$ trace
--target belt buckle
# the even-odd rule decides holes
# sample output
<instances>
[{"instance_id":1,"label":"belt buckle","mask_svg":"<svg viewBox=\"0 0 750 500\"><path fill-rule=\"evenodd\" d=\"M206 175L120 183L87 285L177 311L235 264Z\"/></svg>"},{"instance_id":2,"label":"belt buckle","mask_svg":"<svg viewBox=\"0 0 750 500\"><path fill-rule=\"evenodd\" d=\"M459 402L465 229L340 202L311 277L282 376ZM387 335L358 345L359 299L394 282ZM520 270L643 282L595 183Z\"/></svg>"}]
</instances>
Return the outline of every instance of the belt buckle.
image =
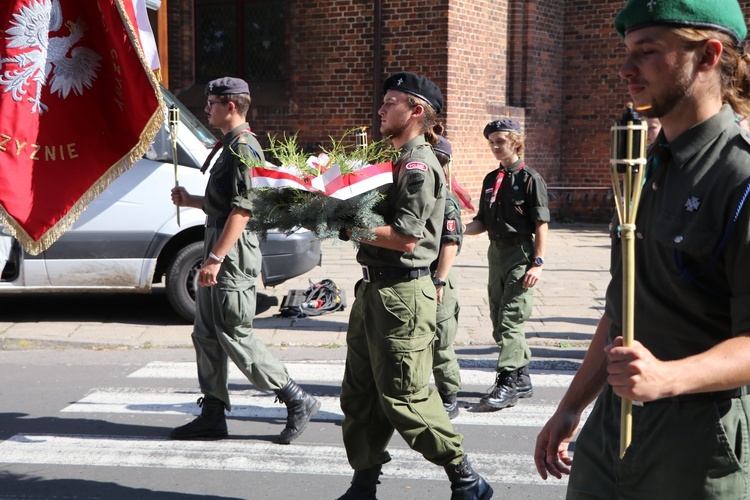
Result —
<instances>
[{"instance_id":1,"label":"belt buckle","mask_svg":"<svg viewBox=\"0 0 750 500\"><path fill-rule=\"evenodd\" d=\"M368 283L372 282L371 281L371 276L370 274L369 267L365 265L361 265L363 276L363 282Z\"/></svg>"}]
</instances>

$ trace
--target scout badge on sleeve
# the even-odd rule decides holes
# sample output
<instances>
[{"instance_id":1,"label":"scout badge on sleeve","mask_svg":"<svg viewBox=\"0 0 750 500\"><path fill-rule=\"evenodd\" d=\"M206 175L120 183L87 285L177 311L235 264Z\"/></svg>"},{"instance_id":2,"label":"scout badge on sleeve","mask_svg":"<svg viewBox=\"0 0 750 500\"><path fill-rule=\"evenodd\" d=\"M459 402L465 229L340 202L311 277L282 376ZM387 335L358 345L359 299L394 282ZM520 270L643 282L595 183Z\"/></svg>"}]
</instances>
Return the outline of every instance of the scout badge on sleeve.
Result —
<instances>
[{"instance_id":1,"label":"scout badge on sleeve","mask_svg":"<svg viewBox=\"0 0 750 500\"><path fill-rule=\"evenodd\" d=\"M148 35L148 30L138 30L137 13L146 8L142 0L11 0L4 2L0 18L0 221L31 255L35 255L47 249L81 214L85 209L110 183L142 157L165 118L159 86L152 68L155 64L146 60L139 40Z\"/></svg>"},{"instance_id":2,"label":"scout badge on sleeve","mask_svg":"<svg viewBox=\"0 0 750 500\"><path fill-rule=\"evenodd\" d=\"M623 300L622 325L623 346L632 347L634 336L635 273L635 222L642 189L646 158L647 125L634 110L632 103L628 103L627 109L620 120L616 121L612 129L612 147L611 170L616 210L619 221L619 228L622 244ZM622 397L621 410L621 426L620 457L623 457L632 439L632 400Z\"/></svg>"}]
</instances>

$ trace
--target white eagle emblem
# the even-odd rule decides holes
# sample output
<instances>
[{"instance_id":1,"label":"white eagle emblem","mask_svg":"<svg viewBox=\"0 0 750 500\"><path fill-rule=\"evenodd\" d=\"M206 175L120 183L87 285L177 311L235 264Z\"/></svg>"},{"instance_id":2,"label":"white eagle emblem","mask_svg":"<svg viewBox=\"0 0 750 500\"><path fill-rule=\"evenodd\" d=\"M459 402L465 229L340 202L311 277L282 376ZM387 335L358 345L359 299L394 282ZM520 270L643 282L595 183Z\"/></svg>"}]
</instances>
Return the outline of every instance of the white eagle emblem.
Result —
<instances>
[{"instance_id":1,"label":"white eagle emblem","mask_svg":"<svg viewBox=\"0 0 750 500\"><path fill-rule=\"evenodd\" d=\"M74 47L82 38L86 27L82 21L75 23L69 20L65 23L71 33L67 36L52 37L48 36L62 27L63 17L59 0L33 0L29 5L21 7L9 23L11 27L5 30L8 42L7 47L29 49L10 57L0 59L0 85L6 86L3 92L10 92L14 101L21 102L27 93L27 89L33 82L36 86L34 95L28 98L28 102L32 103L31 111L41 113L48 110L48 106L41 102L41 92L49 77L50 90L62 98L67 98L71 91L78 95L83 95L84 88L91 88L100 67L101 56L89 48L80 46ZM10 69L13 64L16 68Z\"/></svg>"}]
</instances>

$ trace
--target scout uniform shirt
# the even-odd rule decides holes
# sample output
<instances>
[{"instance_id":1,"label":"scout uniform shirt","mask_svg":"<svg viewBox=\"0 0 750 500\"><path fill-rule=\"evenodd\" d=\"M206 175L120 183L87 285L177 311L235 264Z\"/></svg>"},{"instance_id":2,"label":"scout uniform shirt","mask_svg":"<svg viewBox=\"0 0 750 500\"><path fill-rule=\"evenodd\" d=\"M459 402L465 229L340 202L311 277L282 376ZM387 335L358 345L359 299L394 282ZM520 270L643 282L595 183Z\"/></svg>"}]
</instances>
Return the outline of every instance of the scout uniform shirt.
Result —
<instances>
[{"instance_id":1,"label":"scout uniform shirt","mask_svg":"<svg viewBox=\"0 0 750 500\"><path fill-rule=\"evenodd\" d=\"M357 260L360 264L374 267L427 268L437 258L444 215L445 191L445 181L443 171L430 145L422 134L404 144L400 156L393 166L394 182L386 187L386 198L374 209L384 217L385 223L394 227L397 231L419 239L413 252L408 253L377 247L363 242L357 254Z\"/></svg>"},{"instance_id":2,"label":"scout uniform shirt","mask_svg":"<svg viewBox=\"0 0 750 500\"><path fill-rule=\"evenodd\" d=\"M474 219L482 222L487 230L489 239L494 241L518 235L534 235L536 228L536 221L549 222L550 218L546 184L540 175L532 168L525 166L524 161L520 159L505 169L505 176L496 197L495 203L491 203L493 192L499 169L495 169L486 175L483 181L479 209Z\"/></svg>"},{"instance_id":3,"label":"scout uniform shirt","mask_svg":"<svg viewBox=\"0 0 750 500\"><path fill-rule=\"evenodd\" d=\"M252 206L248 194L251 184L250 168L242 162L241 157L249 161L263 165L265 161L261 146L255 138L249 131L249 125L245 123L225 134L222 138L222 142L225 146L220 156L210 171L210 177L207 185L202 208L208 216L218 222L220 228L234 207L251 210Z\"/></svg>"},{"instance_id":4,"label":"scout uniform shirt","mask_svg":"<svg viewBox=\"0 0 750 500\"><path fill-rule=\"evenodd\" d=\"M635 257L635 337L660 360L679 359L705 351L724 340L750 330L750 207L750 198L745 204L736 223L729 233L723 248L714 259L714 253L725 235L750 178L750 139L735 123L733 111L725 104L719 114L690 128L669 144L671 158L657 168L645 183L636 222ZM620 335L622 320L622 253L618 238L613 238L612 279L606 295L606 315L612 322L610 337ZM699 274L693 281L684 278L690 273ZM662 132L655 143L666 142Z\"/></svg>"}]
</instances>

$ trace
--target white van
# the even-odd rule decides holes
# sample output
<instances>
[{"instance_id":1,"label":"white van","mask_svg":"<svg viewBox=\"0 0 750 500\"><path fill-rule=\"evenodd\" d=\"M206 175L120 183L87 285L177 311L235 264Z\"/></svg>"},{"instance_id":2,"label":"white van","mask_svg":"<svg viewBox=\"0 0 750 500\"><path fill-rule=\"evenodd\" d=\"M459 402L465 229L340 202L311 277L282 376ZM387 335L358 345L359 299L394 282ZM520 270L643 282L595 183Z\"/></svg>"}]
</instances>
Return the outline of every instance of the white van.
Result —
<instances>
[{"instance_id":1,"label":"white van","mask_svg":"<svg viewBox=\"0 0 750 500\"><path fill-rule=\"evenodd\" d=\"M195 292L197 285L197 271L201 265L205 214L200 210L185 207L180 210L180 225L177 224L176 207L171 203L170 192L175 182L170 136L166 122L154 140L146 156L111 184L98 198L93 201L70 229L45 251L36 256L27 255L14 240L9 258L0 276L0 293L53 292L150 292L153 284L165 281L166 293L170 303L183 318L192 322L195 312ZM261 246L263 258L262 278L264 286L273 286L305 273L321 263L321 245L313 233L301 229L292 235L271 232ZM200 168L217 139L170 93L162 88L166 106L176 105L181 111L178 138L178 180L190 193L204 193L208 175L200 174Z\"/></svg>"}]
</instances>

